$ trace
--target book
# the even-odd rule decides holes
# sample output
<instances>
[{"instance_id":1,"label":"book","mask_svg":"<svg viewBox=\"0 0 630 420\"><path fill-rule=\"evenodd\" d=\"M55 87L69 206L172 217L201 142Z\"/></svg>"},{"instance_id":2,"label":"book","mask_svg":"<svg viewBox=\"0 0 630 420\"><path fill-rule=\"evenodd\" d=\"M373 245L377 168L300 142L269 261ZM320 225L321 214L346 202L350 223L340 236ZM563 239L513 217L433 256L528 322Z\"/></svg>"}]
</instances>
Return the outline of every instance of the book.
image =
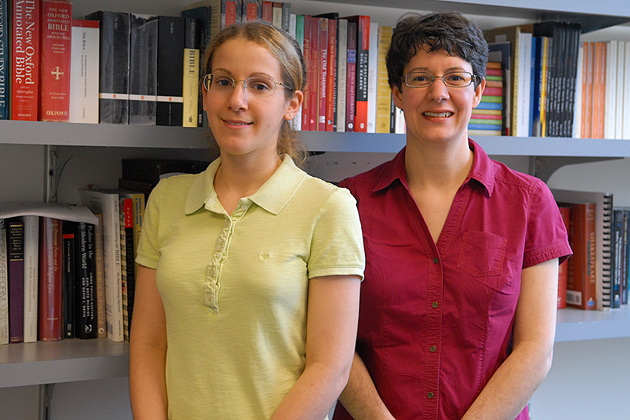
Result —
<instances>
[{"instance_id":1,"label":"book","mask_svg":"<svg viewBox=\"0 0 630 420\"><path fill-rule=\"evenodd\" d=\"M328 45L329 47L328 34L328 18L313 16L316 20L318 29L317 34L317 72L317 101L316 106L317 110L316 123L316 131L326 131L327 95L328 89L327 89L329 66Z\"/></svg>"},{"instance_id":2,"label":"book","mask_svg":"<svg viewBox=\"0 0 630 420\"><path fill-rule=\"evenodd\" d=\"M199 81L201 66L201 52L200 48L202 31L200 22L196 19L190 18L185 18L184 56L183 63L183 92L182 96L183 104L182 126L187 127L195 127L203 125L203 114L198 111L203 110L202 100L199 99Z\"/></svg>"},{"instance_id":3,"label":"book","mask_svg":"<svg viewBox=\"0 0 630 420\"><path fill-rule=\"evenodd\" d=\"M627 227L627 220L623 220L627 217L623 209L613 208L612 227L612 236L611 243L612 247L611 258L611 308L621 308L623 289L623 276L624 278L627 263L624 240L624 231Z\"/></svg>"},{"instance_id":4,"label":"book","mask_svg":"<svg viewBox=\"0 0 630 420\"><path fill-rule=\"evenodd\" d=\"M11 120L38 121L40 73L40 26L41 4L40 0L32 0L28 1L13 0L12 9L11 31L12 45L12 66L10 71L11 79L10 83L11 87Z\"/></svg>"},{"instance_id":5,"label":"book","mask_svg":"<svg viewBox=\"0 0 630 420\"><path fill-rule=\"evenodd\" d=\"M346 126L346 105L347 107L346 97L347 91L346 92L348 56L348 23L347 19L338 19L338 42L337 77L338 81L336 85L337 104L337 108L336 122L337 132L345 132Z\"/></svg>"},{"instance_id":6,"label":"book","mask_svg":"<svg viewBox=\"0 0 630 420\"><path fill-rule=\"evenodd\" d=\"M292 34L295 38L299 46L303 56L304 56L304 24L305 16L301 14L295 16L295 32L296 33ZM290 123L291 127L296 131L302 131L303 115L303 104L298 110L295 116Z\"/></svg>"},{"instance_id":7,"label":"book","mask_svg":"<svg viewBox=\"0 0 630 420\"><path fill-rule=\"evenodd\" d=\"M69 114L69 122L95 124L99 122L99 75L100 61L99 44L100 30L98 21L82 20L72 20L71 49L71 68Z\"/></svg>"},{"instance_id":8,"label":"book","mask_svg":"<svg viewBox=\"0 0 630 420\"><path fill-rule=\"evenodd\" d=\"M0 218L0 345L9 343L9 289L8 266L7 241L7 232L4 218Z\"/></svg>"},{"instance_id":9,"label":"book","mask_svg":"<svg viewBox=\"0 0 630 420\"><path fill-rule=\"evenodd\" d=\"M162 96L158 90L158 55L159 19L155 16L148 15L130 14L130 40L129 83L129 124L138 125L157 125L157 113L158 97ZM180 76L177 80L181 87L182 79L182 62L178 61L175 65ZM183 42L177 54L183 54ZM181 89L178 97L181 107ZM176 56L175 61L180 57Z\"/></svg>"},{"instance_id":10,"label":"book","mask_svg":"<svg viewBox=\"0 0 630 420\"><path fill-rule=\"evenodd\" d=\"M623 97L624 91L624 84L625 72L629 72L630 68L625 68L625 61L626 41L621 40L617 42L618 46L617 57L617 69L616 73L617 77L616 86L617 84L616 100L614 105L615 114L614 119L615 123L614 128L614 139L623 139L623 131L624 111L624 101Z\"/></svg>"},{"instance_id":11,"label":"book","mask_svg":"<svg viewBox=\"0 0 630 420\"><path fill-rule=\"evenodd\" d=\"M61 220L48 217L40 217L40 265L39 288L39 318L38 323L39 339L43 341L57 341L62 339L62 264L63 260L62 229Z\"/></svg>"},{"instance_id":12,"label":"book","mask_svg":"<svg viewBox=\"0 0 630 420\"><path fill-rule=\"evenodd\" d=\"M23 342L24 338L24 223L20 217L6 220L7 244L8 266L8 276L9 282L8 286L9 306L9 343L18 343Z\"/></svg>"},{"instance_id":13,"label":"book","mask_svg":"<svg viewBox=\"0 0 630 420\"><path fill-rule=\"evenodd\" d=\"M95 270L96 321L97 325L97 338L107 338L105 286L104 273L104 255L103 250L104 246L103 235L103 213L97 213L96 216L98 223L95 224L94 235Z\"/></svg>"},{"instance_id":14,"label":"book","mask_svg":"<svg viewBox=\"0 0 630 420\"><path fill-rule=\"evenodd\" d=\"M75 306L76 316L75 320L76 324L76 337L83 339L98 338L97 302L96 279L96 257L95 234L95 225L79 222L77 226L76 269L75 282Z\"/></svg>"},{"instance_id":15,"label":"book","mask_svg":"<svg viewBox=\"0 0 630 420\"><path fill-rule=\"evenodd\" d=\"M122 288L122 280L120 248L120 230L119 197L117 193L85 189L79 191L83 205L88 207L95 213L103 213L103 260L107 326L107 337L114 341L124 341Z\"/></svg>"},{"instance_id":16,"label":"book","mask_svg":"<svg viewBox=\"0 0 630 420\"><path fill-rule=\"evenodd\" d=\"M130 289L134 283L133 250L133 225L132 202L131 198L124 198L119 196L120 208L120 237L121 259L122 289L123 319L123 332L125 341L129 341L130 323Z\"/></svg>"},{"instance_id":17,"label":"book","mask_svg":"<svg viewBox=\"0 0 630 420\"><path fill-rule=\"evenodd\" d=\"M86 15L86 19L99 21L100 31L99 49L100 53L99 68L99 122L111 124L129 124L129 87L130 17L129 13L101 11Z\"/></svg>"},{"instance_id":18,"label":"book","mask_svg":"<svg viewBox=\"0 0 630 420\"><path fill-rule=\"evenodd\" d=\"M624 62L625 62L624 67L625 68L624 75L624 87L623 100L624 102L623 107L624 111L626 110L630 110L630 41L626 41L625 45ZM630 118L624 118L622 126L622 139L630 139Z\"/></svg>"},{"instance_id":19,"label":"book","mask_svg":"<svg viewBox=\"0 0 630 420\"><path fill-rule=\"evenodd\" d=\"M570 206L569 241L574 254L568 260L568 269L566 302L567 306L588 310L596 310L597 298L596 271L596 248L597 248L595 214L596 204L592 202L580 203L566 203Z\"/></svg>"},{"instance_id":20,"label":"book","mask_svg":"<svg viewBox=\"0 0 630 420\"><path fill-rule=\"evenodd\" d=\"M369 51L368 56L368 85L367 108L367 127L366 132L371 133L376 133L376 127L377 105L378 91L378 73L379 51L379 23L372 21L370 23L370 38L369 42L372 47Z\"/></svg>"},{"instance_id":21,"label":"book","mask_svg":"<svg viewBox=\"0 0 630 420\"><path fill-rule=\"evenodd\" d=\"M56 121L65 122L69 121L70 98L72 31L72 2L59 0L42 0L41 27L40 86L39 117L40 121Z\"/></svg>"},{"instance_id":22,"label":"book","mask_svg":"<svg viewBox=\"0 0 630 420\"><path fill-rule=\"evenodd\" d=\"M8 25L11 15L9 11L9 7L12 0L0 0L0 120L6 120L10 118L10 87L9 83L10 77L9 71L10 65L10 57L9 53L11 49L9 46L11 40L9 36L9 29Z\"/></svg>"},{"instance_id":23,"label":"book","mask_svg":"<svg viewBox=\"0 0 630 420\"><path fill-rule=\"evenodd\" d=\"M594 44L590 42L583 42L583 54L582 77L582 84L581 129L580 133L582 138L592 138L593 105L593 81L594 59Z\"/></svg>"},{"instance_id":24,"label":"book","mask_svg":"<svg viewBox=\"0 0 630 420\"><path fill-rule=\"evenodd\" d=\"M376 124L375 131L378 133L389 133L390 129L391 109L392 95L388 80L388 75L386 65L386 56L391 40L393 29L391 26L380 25L378 32L378 51L377 74L377 85Z\"/></svg>"},{"instance_id":25,"label":"book","mask_svg":"<svg viewBox=\"0 0 630 420\"><path fill-rule=\"evenodd\" d=\"M558 288L557 305L557 309L561 309L566 307L568 274L568 259L559 264L558 271ZM570 232L570 219L571 209L570 205L559 205L559 210L566 229L567 233Z\"/></svg>"},{"instance_id":26,"label":"book","mask_svg":"<svg viewBox=\"0 0 630 420\"><path fill-rule=\"evenodd\" d=\"M241 20L242 22L249 21L253 21L262 20L262 0L242 0L242 11Z\"/></svg>"},{"instance_id":27,"label":"book","mask_svg":"<svg viewBox=\"0 0 630 420\"><path fill-rule=\"evenodd\" d=\"M157 62L157 110L156 125L183 126L183 94L184 72L184 53L186 30L186 21L183 17L158 16ZM192 63L194 68L196 63Z\"/></svg>"},{"instance_id":28,"label":"book","mask_svg":"<svg viewBox=\"0 0 630 420\"><path fill-rule=\"evenodd\" d=\"M618 88L617 85L617 62L618 44L617 40L612 40L607 42L606 43L606 50L605 81L604 79L605 91L604 120L604 138L609 139L614 139L615 137L616 97Z\"/></svg>"},{"instance_id":29,"label":"book","mask_svg":"<svg viewBox=\"0 0 630 420\"><path fill-rule=\"evenodd\" d=\"M24 342L36 342L38 338L38 290L40 277L39 270L39 216L26 215L22 217L24 225Z\"/></svg>"},{"instance_id":30,"label":"book","mask_svg":"<svg viewBox=\"0 0 630 420\"><path fill-rule=\"evenodd\" d=\"M606 52L607 54L606 44L602 42L594 42L593 81L593 103L592 107L593 111L592 120L592 138L604 139L605 131L605 98L606 92L605 88L606 66Z\"/></svg>"},{"instance_id":31,"label":"book","mask_svg":"<svg viewBox=\"0 0 630 420\"><path fill-rule=\"evenodd\" d=\"M512 102L511 61L511 44L508 40L503 42L491 42L487 45L489 49L488 56L489 61L501 63L502 75L503 79L495 81L487 80L486 87L500 87L503 91L502 102L495 107L494 110L501 110L503 116L502 135L508 136L512 135L512 115L511 106ZM477 105L476 112L482 109L487 109L492 106L487 103Z\"/></svg>"},{"instance_id":32,"label":"book","mask_svg":"<svg viewBox=\"0 0 630 420\"><path fill-rule=\"evenodd\" d=\"M346 126L345 131L350 132L355 132L355 126L356 94L357 50L357 23L346 19L347 23L347 70L346 93Z\"/></svg>"},{"instance_id":33,"label":"book","mask_svg":"<svg viewBox=\"0 0 630 420\"><path fill-rule=\"evenodd\" d=\"M574 202L595 202L595 241L597 245L595 251L596 285L596 308L599 310L605 310L611 308L611 269L612 233L611 229L612 223L613 194L608 192L584 191L557 189L551 189L556 201L569 203ZM567 304L569 304L569 299L567 296Z\"/></svg>"},{"instance_id":34,"label":"book","mask_svg":"<svg viewBox=\"0 0 630 420\"><path fill-rule=\"evenodd\" d=\"M262 5L262 20L271 23L273 22L273 2L268 0L263 0Z\"/></svg>"},{"instance_id":35,"label":"book","mask_svg":"<svg viewBox=\"0 0 630 420\"><path fill-rule=\"evenodd\" d=\"M338 13L327 13L314 16L320 19L326 19L328 23L327 33L326 50L326 57L321 57L324 52L321 47L324 40L320 37L320 62L325 58L326 64L326 75L325 86L320 91L325 88L325 94L324 99L320 98L320 113L322 104L324 107L324 125L323 130L320 123L318 131L336 131L337 122L336 119L337 103L338 67L338 56L337 52L338 48L338 22L339 20Z\"/></svg>"},{"instance_id":36,"label":"book","mask_svg":"<svg viewBox=\"0 0 630 420\"><path fill-rule=\"evenodd\" d=\"M367 132L368 108L368 93L370 34L370 17L363 15L356 15L347 17L348 22L356 23L357 27L356 38L356 78L355 97L354 120L354 126L352 131L359 132Z\"/></svg>"},{"instance_id":37,"label":"book","mask_svg":"<svg viewBox=\"0 0 630 420\"><path fill-rule=\"evenodd\" d=\"M62 257L63 261L62 268L62 336L64 339L75 338L76 330L76 311L75 309L78 295L76 291L77 281L77 233L77 222L62 221Z\"/></svg>"},{"instance_id":38,"label":"book","mask_svg":"<svg viewBox=\"0 0 630 420\"><path fill-rule=\"evenodd\" d=\"M186 10L194 9L200 7L210 7L209 17L210 15L210 33L206 35L206 40L209 40L221 30L230 25L236 23L240 23L242 18L242 0L202 0L185 6Z\"/></svg>"},{"instance_id":39,"label":"book","mask_svg":"<svg viewBox=\"0 0 630 420\"><path fill-rule=\"evenodd\" d=\"M305 86L303 91L304 96L301 108L301 131L311 131L311 97L316 93L313 93L313 63L311 59L311 53L312 49L311 42L311 27L312 17L309 15L303 15L303 34L302 51L305 64L307 68L307 73ZM263 3L263 15L264 13L265 3Z\"/></svg>"},{"instance_id":40,"label":"book","mask_svg":"<svg viewBox=\"0 0 630 420\"><path fill-rule=\"evenodd\" d=\"M181 16L192 20L198 24L189 26L187 22L187 30L186 39L189 44L193 35L198 36L199 48L199 68L198 77L204 74L204 70L203 55L210 40L212 24L211 19L211 8L207 6L201 6L196 8L186 9L181 12ZM202 127L207 126L207 117L203 109L203 96L202 91L197 84L195 88L198 95L198 102L197 109L198 113L197 126ZM192 34L195 27L198 34Z\"/></svg>"}]
</instances>

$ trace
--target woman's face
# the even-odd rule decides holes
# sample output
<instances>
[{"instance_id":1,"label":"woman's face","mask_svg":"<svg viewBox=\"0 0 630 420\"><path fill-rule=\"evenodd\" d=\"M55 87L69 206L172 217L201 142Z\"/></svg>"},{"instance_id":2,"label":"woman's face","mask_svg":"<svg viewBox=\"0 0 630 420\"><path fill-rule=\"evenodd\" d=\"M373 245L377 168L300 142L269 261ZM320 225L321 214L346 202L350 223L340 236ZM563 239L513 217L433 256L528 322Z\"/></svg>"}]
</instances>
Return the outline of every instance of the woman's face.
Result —
<instances>
[{"instance_id":1,"label":"woman's face","mask_svg":"<svg viewBox=\"0 0 630 420\"><path fill-rule=\"evenodd\" d=\"M282 83L280 63L261 45L243 38L236 38L225 42L215 50L212 61L212 73L221 77L213 80L221 80L223 85L229 85L232 77L236 82L234 89L203 89L204 107L208 115L208 124L221 151L222 155L227 154L240 156L263 153L277 154L278 137L283 119L292 119L300 106L302 93L298 91L288 100L284 87L278 84L271 96L261 96L251 93L254 86L245 89L243 81L253 77L264 77Z\"/></svg>"},{"instance_id":2,"label":"woman's face","mask_svg":"<svg viewBox=\"0 0 630 420\"><path fill-rule=\"evenodd\" d=\"M472 74L472 65L458 56L451 56L443 49L428 53L424 48L419 48L417 53L405 67L404 74L414 71L420 71L430 73L436 77L432 85L428 87L415 88L407 87L403 81L401 88L396 87L392 88L395 104L404 111L407 128L408 140L426 142L467 141L467 128L473 109L478 105L485 85L485 80L475 88L474 83L464 87L447 87L441 77L446 73L454 71L464 71Z\"/></svg>"}]
</instances>

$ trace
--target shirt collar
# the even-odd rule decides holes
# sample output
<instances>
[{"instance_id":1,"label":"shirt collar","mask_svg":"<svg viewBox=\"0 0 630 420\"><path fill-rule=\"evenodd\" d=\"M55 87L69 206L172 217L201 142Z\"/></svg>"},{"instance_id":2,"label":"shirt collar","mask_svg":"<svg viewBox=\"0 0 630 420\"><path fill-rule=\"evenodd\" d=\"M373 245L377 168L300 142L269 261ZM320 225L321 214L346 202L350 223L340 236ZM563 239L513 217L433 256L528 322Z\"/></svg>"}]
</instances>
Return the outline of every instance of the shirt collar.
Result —
<instances>
[{"instance_id":1,"label":"shirt collar","mask_svg":"<svg viewBox=\"0 0 630 420\"><path fill-rule=\"evenodd\" d=\"M272 214L278 214L286 205L306 177L306 173L299 169L288 155L283 155L281 164L271 177L252 195L248 199ZM222 208L214 188L214 178L221 162L220 156L208 166L209 167L196 178L190 189L186 200L185 209L185 214L191 214L204 206L210 210L214 211Z\"/></svg>"},{"instance_id":2,"label":"shirt collar","mask_svg":"<svg viewBox=\"0 0 630 420\"><path fill-rule=\"evenodd\" d=\"M469 138L469 146L473 153L473 162L471 170L465 182L473 179L482 184L485 188L488 196L491 196L494 189L496 170L490 159L482 148L476 143ZM399 180L403 186L407 187L407 176L405 166L405 158L406 146L396 156L389 165L384 166L382 172L379 177L379 181L375 184L374 192L388 188L394 181Z\"/></svg>"}]
</instances>

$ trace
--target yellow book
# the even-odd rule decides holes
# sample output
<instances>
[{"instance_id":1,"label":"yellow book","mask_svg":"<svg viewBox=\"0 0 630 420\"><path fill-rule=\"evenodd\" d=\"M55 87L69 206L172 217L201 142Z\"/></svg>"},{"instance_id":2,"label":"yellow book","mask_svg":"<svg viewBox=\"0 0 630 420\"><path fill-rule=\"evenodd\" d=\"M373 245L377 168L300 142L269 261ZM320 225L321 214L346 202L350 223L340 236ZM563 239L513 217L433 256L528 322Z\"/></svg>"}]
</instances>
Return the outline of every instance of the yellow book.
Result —
<instances>
[{"instance_id":1,"label":"yellow book","mask_svg":"<svg viewBox=\"0 0 630 420\"><path fill-rule=\"evenodd\" d=\"M393 27L389 26L379 26L378 62L377 85L376 133L389 133L390 129L391 109L390 111L391 99L391 90L388 81L388 77L386 65L386 57L391 41Z\"/></svg>"}]
</instances>

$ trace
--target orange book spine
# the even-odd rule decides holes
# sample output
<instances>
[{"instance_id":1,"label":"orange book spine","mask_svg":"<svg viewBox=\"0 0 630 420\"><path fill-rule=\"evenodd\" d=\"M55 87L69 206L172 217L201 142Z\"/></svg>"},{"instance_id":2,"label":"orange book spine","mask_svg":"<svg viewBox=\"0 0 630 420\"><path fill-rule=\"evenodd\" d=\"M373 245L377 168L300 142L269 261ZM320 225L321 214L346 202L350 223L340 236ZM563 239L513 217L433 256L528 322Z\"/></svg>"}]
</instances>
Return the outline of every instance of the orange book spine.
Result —
<instances>
[{"instance_id":1,"label":"orange book spine","mask_svg":"<svg viewBox=\"0 0 630 420\"><path fill-rule=\"evenodd\" d=\"M582 106L581 110L582 114L581 123L581 138L592 138L593 101L593 71L594 49L594 44L590 42L583 42L583 56L582 79Z\"/></svg>"},{"instance_id":2,"label":"orange book spine","mask_svg":"<svg viewBox=\"0 0 630 420\"><path fill-rule=\"evenodd\" d=\"M578 203L571 205L569 229L569 240L574 254L569 258L567 282L567 306L588 310L596 310L596 265L595 258L596 250L595 203Z\"/></svg>"},{"instance_id":3,"label":"orange book spine","mask_svg":"<svg viewBox=\"0 0 630 420\"><path fill-rule=\"evenodd\" d=\"M593 78L593 102L592 133L592 138L604 138L605 106L606 62L606 43L598 42L595 45L594 67Z\"/></svg>"},{"instance_id":4,"label":"orange book spine","mask_svg":"<svg viewBox=\"0 0 630 420\"><path fill-rule=\"evenodd\" d=\"M565 308L567 304L566 300L567 294L568 268L568 259L559 265L558 276L558 288L557 305L557 309ZM570 206L560 206L559 208L562 219L565 225L567 232L569 232L570 226Z\"/></svg>"},{"instance_id":5,"label":"orange book spine","mask_svg":"<svg viewBox=\"0 0 630 420\"><path fill-rule=\"evenodd\" d=\"M49 0L44 0L42 4L41 47L40 75L41 79L39 109L39 119L43 121L58 121L65 122L69 121L70 90L72 11L72 3L67 1Z\"/></svg>"}]
</instances>

